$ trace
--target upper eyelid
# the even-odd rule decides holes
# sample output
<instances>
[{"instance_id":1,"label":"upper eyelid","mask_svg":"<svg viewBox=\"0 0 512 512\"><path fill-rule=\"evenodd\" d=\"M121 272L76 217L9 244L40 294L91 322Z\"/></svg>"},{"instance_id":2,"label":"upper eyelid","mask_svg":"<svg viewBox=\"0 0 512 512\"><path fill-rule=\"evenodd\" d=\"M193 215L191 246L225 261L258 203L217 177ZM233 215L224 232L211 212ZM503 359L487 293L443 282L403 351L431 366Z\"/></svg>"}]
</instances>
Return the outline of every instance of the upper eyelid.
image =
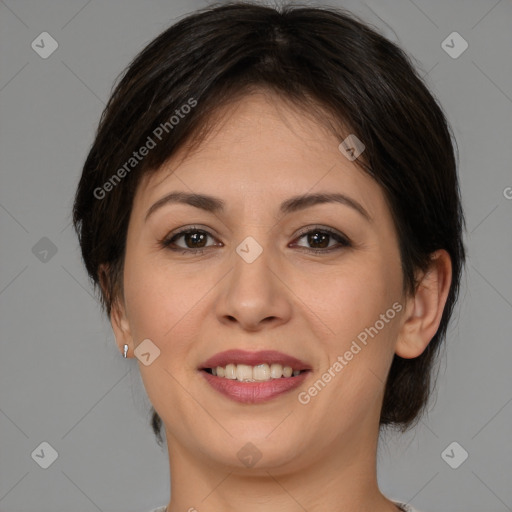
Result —
<instances>
[{"instance_id":1,"label":"upper eyelid","mask_svg":"<svg viewBox=\"0 0 512 512\"><path fill-rule=\"evenodd\" d=\"M217 235L211 232L211 228L209 228L198 226L192 226L188 227L179 228L166 236L165 239L170 239L176 236L180 236L189 232L193 232L200 231L205 232L208 236L216 237ZM348 239L348 237L342 232L336 229L325 226L317 225L312 225L300 229L294 236L302 236L314 230L327 232L331 234L336 234L340 236Z\"/></svg>"},{"instance_id":2,"label":"upper eyelid","mask_svg":"<svg viewBox=\"0 0 512 512\"><path fill-rule=\"evenodd\" d=\"M344 238L348 239L348 237L342 232L336 229L325 226L317 225L313 225L300 229L299 232L294 236L300 236L300 237L313 231L323 231L328 233L332 235L337 235Z\"/></svg>"},{"instance_id":3,"label":"upper eyelid","mask_svg":"<svg viewBox=\"0 0 512 512\"><path fill-rule=\"evenodd\" d=\"M342 232L333 228L317 225L313 225L302 228L294 237L294 240L301 238L310 233L315 231L322 232L322 231L333 237L338 237L347 244L351 244L351 240ZM162 241L164 243L168 242L169 246L171 240L180 238L190 232L203 232L208 236L212 238L217 239L216 235L210 232L210 228L205 228L198 226L191 226L189 227L185 227L165 237ZM193 248L188 250L194 250Z\"/></svg>"},{"instance_id":4,"label":"upper eyelid","mask_svg":"<svg viewBox=\"0 0 512 512\"><path fill-rule=\"evenodd\" d=\"M178 228L178 230L175 230L164 237L164 240L170 240L176 237L182 236L190 232L203 232L209 236L213 238L217 238L217 234L213 233L211 228L207 228L199 226L190 226L188 227Z\"/></svg>"}]
</instances>

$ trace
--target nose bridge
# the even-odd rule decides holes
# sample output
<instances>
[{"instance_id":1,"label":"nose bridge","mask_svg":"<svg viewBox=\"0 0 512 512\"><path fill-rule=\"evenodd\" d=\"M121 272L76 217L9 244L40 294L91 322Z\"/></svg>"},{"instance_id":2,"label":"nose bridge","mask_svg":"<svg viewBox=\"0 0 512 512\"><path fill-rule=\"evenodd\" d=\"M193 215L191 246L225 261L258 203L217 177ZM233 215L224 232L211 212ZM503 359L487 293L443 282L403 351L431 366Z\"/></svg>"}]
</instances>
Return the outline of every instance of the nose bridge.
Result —
<instances>
[{"instance_id":1,"label":"nose bridge","mask_svg":"<svg viewBox=\"0 0 512 512\"><path fill-rule=\"evenodd\" d=\"M271 249L265 238L264 230L260 229L256 234L253 229L253 235L246 236L236 247L233 256L233 272L231 280L231 292L237 294L240 299L255 301L268 301L270 292L275 286L272 281L275 277L270 269L272 264Z\"/></svg>"},{"instance_id":2,"label":"nose bridge","mask_svg":"<svg viewBox=\"0 0 512 512\"><path fill-rule=\"evenodd\" d=\"M235 248L232 255L232 272L230 272L217 304L217 314L224 319L236 320L247 328L254 328L265 319L284 319L290 314L290 306L286 293L286 288L282 284L276 272L272 267L278 265L274 257L274 252L267 240L269 239L268 228L263 227L253 231L252 235L246 236Z\"/></svg>"}]
</instances>

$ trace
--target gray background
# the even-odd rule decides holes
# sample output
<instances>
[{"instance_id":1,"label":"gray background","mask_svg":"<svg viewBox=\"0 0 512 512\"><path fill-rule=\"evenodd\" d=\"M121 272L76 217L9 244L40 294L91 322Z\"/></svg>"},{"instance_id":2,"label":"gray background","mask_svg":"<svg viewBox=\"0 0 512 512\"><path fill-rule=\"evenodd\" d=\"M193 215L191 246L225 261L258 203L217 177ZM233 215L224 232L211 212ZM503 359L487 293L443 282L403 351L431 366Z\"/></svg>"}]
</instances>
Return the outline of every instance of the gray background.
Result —
<instances>
[{"instance_id":1,"label":"gray background","mask_svg":"<svg viewBox=\"0 0 512 512\"><path fill-rule=\"evenodd\" d=\"M135 359L126 361L119 355L109 323L102 317L79 256L77 240L70 225L70 209L79 174L114 79L140 49L178 17L206 4L201 1L0 0L0 226L1 230L0 261L1 352L0 365L0 511L27 512L145 511L169 501L167 454L156 443L148 423L150 405L141 383ZM371 0L331 3L353 9L401 45L415 58L417 65L446 110L459 145L461 186L468 224L467 243L469 258L456 319L449 330L447 349L441 362L437 393L426 416L416 429L403 435L384 434L379 454L379 481L386 495L409 502L424 512L499 512L512 510L511 461L512 377L510 372L512 319L511 225L512 203L511 141L512 97L512 3L508 0L471 1ZM452 31L458 31L470 46L459 58L451 58L440 45ZM453 470L440 455L455 440L470 454L461 466ZM59 453L49 469L42 469L30 455L45 440ZM30 45L45 30L60 46L51 56L43 60ZM456 460L461 452L459 448L449 454Z\"/></svg>"}]
</instances>

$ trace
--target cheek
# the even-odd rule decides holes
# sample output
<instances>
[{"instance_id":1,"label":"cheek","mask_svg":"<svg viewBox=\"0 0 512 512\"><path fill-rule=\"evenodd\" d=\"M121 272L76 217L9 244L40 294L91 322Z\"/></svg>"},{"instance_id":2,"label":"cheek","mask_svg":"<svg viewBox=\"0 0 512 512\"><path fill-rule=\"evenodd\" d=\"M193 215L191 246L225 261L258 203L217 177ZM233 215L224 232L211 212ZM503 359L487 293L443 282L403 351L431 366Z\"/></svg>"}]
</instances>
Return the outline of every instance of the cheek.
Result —
<instances>
[{"instance_id":1,"label":"cheek","mask_svg":"<svg viewBox=\"0 0 512 512\"><path fill-rule=\"evenodd\" d=\"M195 313L201 298L209 288L204 282L204 289L199 286L193 286L190 278L155 263L133 257L131 261L126 260L125 287L125 296L131 333L136 347L145 339L149 339L161 350L154 362L147 366L139 362L139 370L149 397L152 403L159 412L164 415L170 396L175 404L183 404L184 410L189 397L177 382L184 382L185 373L192 369L185 365L194 339L198 339L201 322Z\"/></svg>"},{"instance_id":2,"label":"cheek","mask_svg":"<svg viewBox=\"0 0 512 512\"><path fill-rule=\"evenodd\" d=\"M361 258L346 271L332 275L328 287L324 283L322 288L331 290L325 301L324 320L332 332L323 338L324 348L328 355L327 367L319 370L336 375L328 385L329 389L318 404L323 403L325 407L332 407L332 404L339 404L339 408L333 407L333 416L337 422L343 419L344 411L350 410L352 414L364 416L368 410L376 411L393 356L395 343L399 328L399 309L404 306L400 303L401 293L401 272L399 259L384 259L376 257L365 259Z\"/></svg>"},{"instance_id":3,"label":"cheek","mask_svg":"<svg viewBox=\"0 0 512 512\"><path fill-rule=\"evenodd\" d=\"M191 366L190 352L195 346L195 341L204 338L204 327L206 317L213 307L211 300L212 288L219 279L213 273L203 272L199 274L185 266L179 270L163 258L153 258L146 253L133 251L131 259L126 259L125 270L125 297L131 332L135 346L148 337L160 349L160 353L157 366L167 370L174 375L195 372L195 367ZM157 376L150 371L151 367L139 366L143 378L153 379ZM164 377L166 372L157 372Z\"/></svg>"},{"instance_id":4,"label":"cheek","mask_svg":"<svg viewBox=\"0 0 512 512\"><path fill-rule=\"evenodd\" d=\"M197 299L197 291L187 281L168 266L164 267L147 256L135 252L125 261L125 297L131 332L136 345L146 338L153 339L162 351L165 340L173 337L173 333L192 308Z\"/></svg>"},{"instance_id":5,"label":"cheek","mask_svg":"<svg viewBox=\"0 0 512 512\"><path fill-rule=\"evenodd\" d=\"M317 296L323 296L323 317L330 328L333 338L349 342L366 329L374 325L380 318L400 297L401 284L399 263L395 262L373 261L369 259L366 263L361 260L359 264L349 265L344 269L336 273L331 273L327 282L322 282L317 285ZM386 323L386 329L391 323Z\"/></svg>"}]
</instances>

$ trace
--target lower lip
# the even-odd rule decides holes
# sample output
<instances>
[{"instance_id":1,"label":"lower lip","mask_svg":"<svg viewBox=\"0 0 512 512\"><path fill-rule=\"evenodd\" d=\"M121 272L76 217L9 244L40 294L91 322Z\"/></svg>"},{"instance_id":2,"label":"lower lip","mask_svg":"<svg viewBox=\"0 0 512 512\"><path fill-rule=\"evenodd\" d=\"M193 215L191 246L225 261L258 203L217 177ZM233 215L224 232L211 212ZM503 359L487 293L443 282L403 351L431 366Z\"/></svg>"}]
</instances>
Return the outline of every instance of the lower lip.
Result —
<instances>
[{"instance_id":1,"label":"lower lip","mask_svg":"<svg viewBox=\"0 0 512 512\"><path fill-rule=\"evenodd\" d=\"M276 379L260 382L244 382L215 376L205 371L200 370L207 382L216 390L222 394L233 400L241 403L254 404L268 401L294 389L301 385L304 381L309 371L305 371L294 377Z\"/></svg>"}]
</instances>

